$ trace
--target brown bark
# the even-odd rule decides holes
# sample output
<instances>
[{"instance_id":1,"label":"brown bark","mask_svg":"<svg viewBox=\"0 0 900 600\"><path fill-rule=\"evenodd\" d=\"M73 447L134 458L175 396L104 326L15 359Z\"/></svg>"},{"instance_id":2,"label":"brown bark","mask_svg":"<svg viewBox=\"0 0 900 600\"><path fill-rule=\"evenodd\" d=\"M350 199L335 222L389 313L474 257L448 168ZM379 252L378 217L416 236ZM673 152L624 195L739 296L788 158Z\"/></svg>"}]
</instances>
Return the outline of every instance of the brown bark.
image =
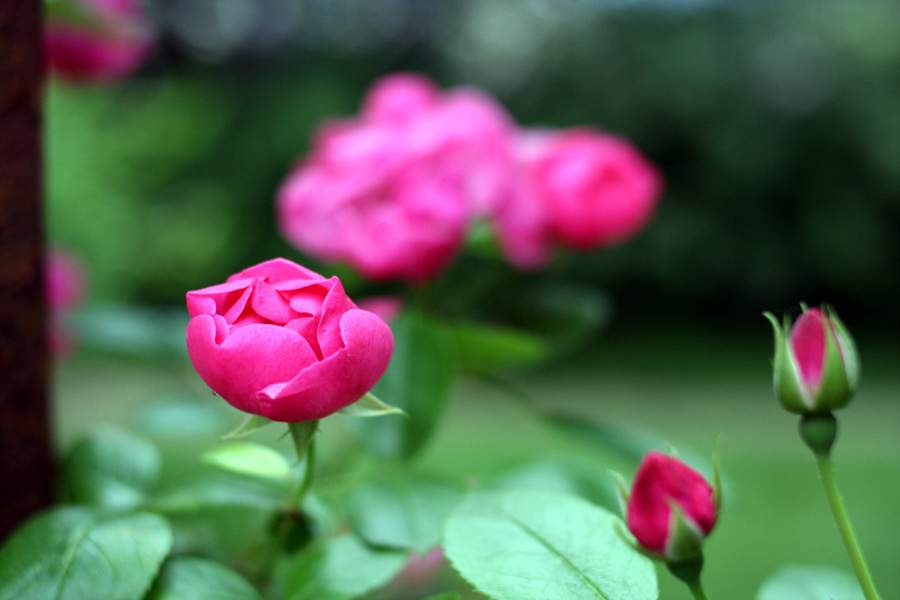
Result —
<instances>
[{"instance_id":1,"label":"brown bark","mask_svg":"<svg viewBox=\"0 0 900 600\"><path fill-rule=\"evenodd\" d=\"M41 206L40 98L42 85L41 0L1 0L0 5L0 540L5 539L10 532L33 512L49 504L51 497L52 470L47 393L47 355L43 298L43 228Z\"/></svg>"}]
</instances>

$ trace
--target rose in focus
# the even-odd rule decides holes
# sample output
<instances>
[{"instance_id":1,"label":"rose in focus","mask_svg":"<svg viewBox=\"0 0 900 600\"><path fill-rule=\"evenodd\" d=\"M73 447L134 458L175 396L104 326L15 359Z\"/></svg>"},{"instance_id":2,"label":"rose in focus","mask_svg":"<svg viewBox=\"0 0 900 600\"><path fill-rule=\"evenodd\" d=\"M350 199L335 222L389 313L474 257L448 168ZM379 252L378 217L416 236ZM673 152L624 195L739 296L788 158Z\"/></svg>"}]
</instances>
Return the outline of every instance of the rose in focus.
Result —
<instances>
[{"instance_id":1,"label":"rose in focus","mask_svg":"<svg viewBox=\"0 0 900 600\"><path fill-rule=\"evenodd\" d=\"M487 96L466 88L441 93L428 79L413 74L398 74L377 82L364 98L359 118L328 123L317 133L310 156L291 172L278 192L277 204L280 228L286 238L303 251L323 260L347 262L372 281L396 279L419 283L431 279L457 256L473 216L490 211L506 181L509 164L507 139L513 127L503 110Z\"/></svg>"},{"instance_id":2,"label":"rose in focus","mask_svg":"<svg viewBox=\"0 0 900 600\"><path fill-rule=\"evenodd\" d=\"M44 33L44 43L48 65L60 76L71 81L95 83L108 83L120 80L134 72L146 59L155 45L155 33L144 11L140 0L56 0L47 7L48 16Z\"/></svg>"},{"instance_id":3,"label":"rose in focus","mask_svg":"<svg viewBox=\"0 0 900 600\"><path fill-rule=\"evenodd\" d=\"M277 421L298 422L323 418L355 402L369 391L385 371L393 349L393 337L387 324L374 314L360 309L348 298L338 277L327 278L285 259L274 259L247 269L228 278L225 283L187 293L187 305L191 318L186 332L188 352L195 369L210 388L238 409Z\"/></svg>"},{"instance_id":4,"label":"rose in focus","mask_svg":"<svg viewBox=\"0 0 900 600\"><path fill-rule=\"evenodd\" d=\"M552 247L557 245L583 251L595 249L624 241L644 228L652 216L662 191L662 175L628 140L587 128L561 131L523 130L516 139L514 153L517 167L514 191L501 206L496 216L498 235L502 249L513 264L526 268L541 267L548 259Z\"/></svg>"},{"instance_id":5,"label":"rose in focus","mask_svg":"<svg viewBox=\"0 0 900 600\"><path fill-rule=\"evenodd\" d=\"M785 319L781 327L773 315L766 313L775 330L774 383L775 393L782 405L789 411L802 414L807 413L828 412L845 406L855 393L859 375L859 364L854 340L836 314L827 305L820 308L805 309L792 327L789 317Z\"/></svg>"},{"instance_id":6,"label":"rose in focus","mask_svg":"<svg viewBox=\"0 0 900 600\"><path fill-rule=\"evenodd\" d=\"M628 528L643 548L672 564L693 559L700 554L702 542L716 524L718 509L715 490L699 473L675 458L658 452L648 452L638 468L632 484L631 492L626 502L626 520Z\"/></svg>"}]
</instances>

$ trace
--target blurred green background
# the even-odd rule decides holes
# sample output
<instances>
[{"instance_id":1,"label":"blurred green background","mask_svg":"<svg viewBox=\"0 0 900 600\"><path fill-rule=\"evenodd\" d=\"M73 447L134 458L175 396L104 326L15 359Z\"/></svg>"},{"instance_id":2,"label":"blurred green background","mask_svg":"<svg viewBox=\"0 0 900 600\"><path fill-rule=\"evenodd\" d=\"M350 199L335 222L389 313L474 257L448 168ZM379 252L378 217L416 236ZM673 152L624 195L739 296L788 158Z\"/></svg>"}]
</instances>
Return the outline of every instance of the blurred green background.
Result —
<instances>
[{"instance_id":1,"label":"blurred green background","mask_svg":"<svg viewBox=\"0 0 900 600\"><path fill-rule=\"evenodd\" d=\"M572 286L606 292L612 317L607 329L585 340L590 350L508 377L540 402L644 430L671 441L687 456L708 457L719 434L729 484L724 518L710 543L709 589L717 597L750 598L760 582L784 562L847 566L808 455L794 435L794 418L779 410L770 392L771 332L760 312L795 310L799 301L833 303L860 344L864 373L860 396L847 413L836 456L838 477L885 598L898 598L900 475L900 318L900 4L893 0L458 0L158 0L148 3L162 34L160 48L138 76L115 88L70 87L53 81L47 89L46 133L48 234L51 240L81 255L88 273L88 307L131 304L182 311L185 291L210 285L251 264L279 255L298 260L327 274L347 272L301 256L278 236L274 224L273 195L291 165L307 151L313 129L324 119L354 114L364 90L380 75L399 70L419 70L445 86L476 85L494 94L523 126L590 125L628 137L665 172L667 187L655 219L644 233L619 247L584 255L561 253L550 269L521 274L466 259L457 266L454 282L503 277L490 295L496 308L530 290ZM144 333L155 338L155 349L129 348L128 315L106 332L106 350L81 349L57 373L58 440L64 448L100 418L135 426L145 404L164 395L188 395L216 404L179 352L178 318L164 312ZM577 450L544 430L534 417L493 387L470 382L458 386L441 432L421 461L426 468L480 475L530 456ZM192 432L198 442L171 450L169 465L192 460L238 417L227 412L222 429ZM688 598L665 575L662 598ZM348 286L354 294L380 291L349 275ZM499 425L516 435L496 436L486 429Z\"/></svg>"}]
</instances>

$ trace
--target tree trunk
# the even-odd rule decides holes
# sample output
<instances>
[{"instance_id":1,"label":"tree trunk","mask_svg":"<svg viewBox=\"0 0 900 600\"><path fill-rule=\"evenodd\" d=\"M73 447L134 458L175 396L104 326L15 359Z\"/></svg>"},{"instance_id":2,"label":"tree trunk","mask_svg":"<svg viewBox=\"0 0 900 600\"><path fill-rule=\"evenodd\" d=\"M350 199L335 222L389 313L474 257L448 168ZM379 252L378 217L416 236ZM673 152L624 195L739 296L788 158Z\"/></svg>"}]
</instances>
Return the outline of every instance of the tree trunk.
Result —
<instances>
[{"instance_id":1,"label":"tree trunk","mask_svg":"<svg viewBox=\"0 0 900 600\"><path fill-rule=\"evenodd\" d=\"M51 502L52 468L47 395L47 355L43 290L43 227L41 207L41 169L40 114L43 71L41 33L41 0L1 0L0 5L0 498L0 541L32 513Z\"/></svg>"}]
</instances>

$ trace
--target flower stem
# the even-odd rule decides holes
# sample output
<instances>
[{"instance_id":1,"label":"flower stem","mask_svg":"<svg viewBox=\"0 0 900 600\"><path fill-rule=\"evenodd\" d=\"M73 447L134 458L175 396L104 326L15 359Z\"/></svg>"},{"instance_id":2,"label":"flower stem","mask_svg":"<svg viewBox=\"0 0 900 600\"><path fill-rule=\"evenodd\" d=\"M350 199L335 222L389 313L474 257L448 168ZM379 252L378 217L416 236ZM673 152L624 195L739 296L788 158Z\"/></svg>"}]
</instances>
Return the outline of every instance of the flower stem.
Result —
<instances>
[{"instance_id":1,"label":"flower stem","mask_svg":"<svg viewBox=\"0 0 900 600\"><path fill-rule=\"evenodd\" d=\"M666 564L670 572L677 578L686 584L692 593L695 600L709 600L700 581L700 575L703 565L703 558L702 554L694 558L683 562L667 562Z\"/></svg>"},{"instance_id":2,"label":"flower stem","mask_svg":"<svg viewBox=\"0 0 900 600\"><path fill-rule=\"evenodd\" d=\"M830 453L824 453L816 452L815 455L820 474L834 519L853 566L866 600L879 600L879 596L853 529L834 476Z\"/></svg>"}]
</instances>

